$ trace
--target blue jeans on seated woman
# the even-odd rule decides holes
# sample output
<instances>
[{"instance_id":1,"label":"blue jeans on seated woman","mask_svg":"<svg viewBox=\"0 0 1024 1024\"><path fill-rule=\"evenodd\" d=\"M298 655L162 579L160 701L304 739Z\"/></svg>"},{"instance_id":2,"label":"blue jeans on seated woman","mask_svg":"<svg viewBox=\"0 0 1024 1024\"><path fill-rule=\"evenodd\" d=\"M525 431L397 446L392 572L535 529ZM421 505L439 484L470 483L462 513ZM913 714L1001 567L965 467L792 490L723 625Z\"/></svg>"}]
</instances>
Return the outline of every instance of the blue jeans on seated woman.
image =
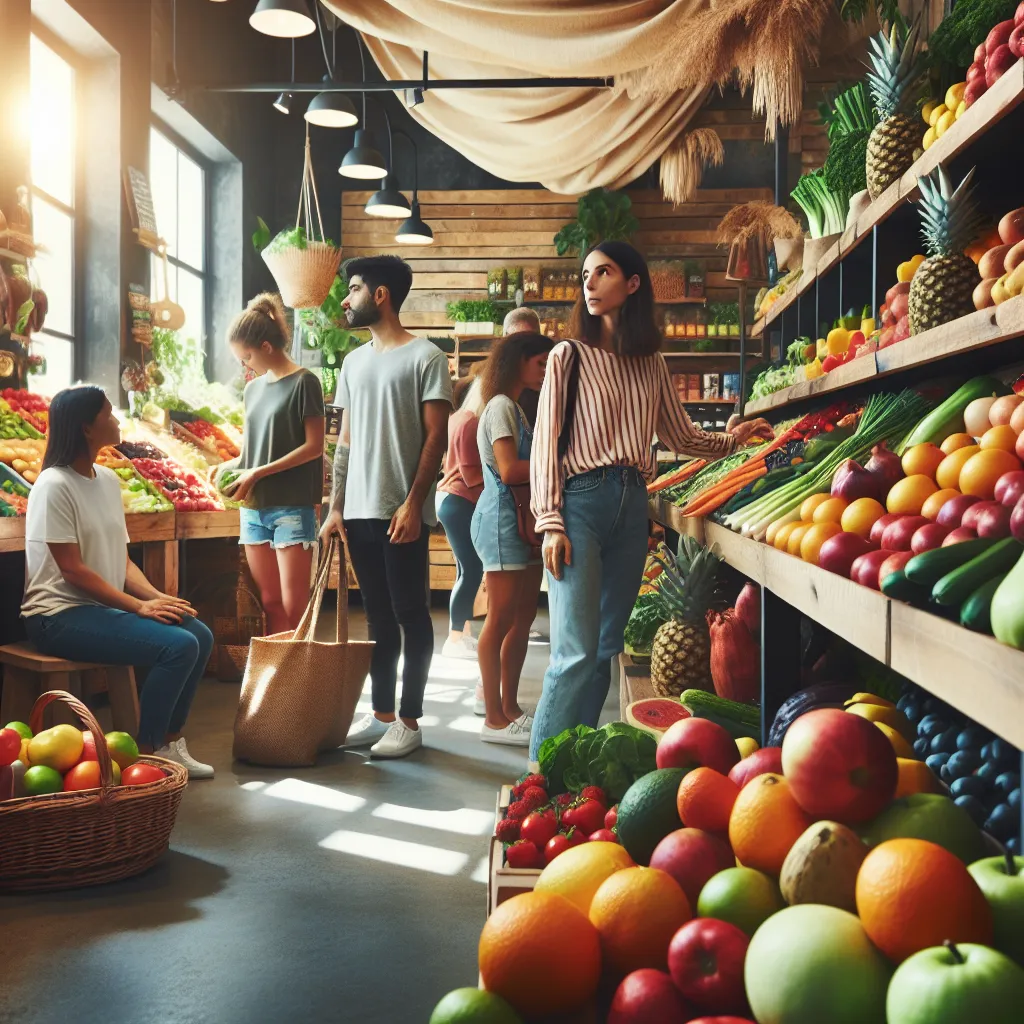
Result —
<instances>
[{"instance_id":1,"label":"blue jeans on seated woman","mask_svg":"<svg viewBox=\"0 0 1024 1024\"><path fill-rule=\"evenodd\" d=\"M138 745L158 749L164 745L166 736L183 730L198 685L214 645L213 635L205 624L192 617L184 617L180 625L170 625L132 613L97 605L83 605L50 615L27 616L25 622L29 639L41 653L70 660L149 667L149 671L140 696L140 721L137 739Z\"/></svg>"}]
</instances>

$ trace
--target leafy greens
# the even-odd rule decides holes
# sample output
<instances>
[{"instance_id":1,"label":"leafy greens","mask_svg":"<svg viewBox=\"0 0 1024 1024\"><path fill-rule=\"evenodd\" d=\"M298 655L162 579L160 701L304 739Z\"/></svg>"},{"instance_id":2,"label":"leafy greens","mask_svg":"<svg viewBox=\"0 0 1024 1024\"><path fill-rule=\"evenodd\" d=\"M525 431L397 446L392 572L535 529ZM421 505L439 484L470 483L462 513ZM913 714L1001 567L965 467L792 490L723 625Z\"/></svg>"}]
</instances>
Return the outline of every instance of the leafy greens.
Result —
<instances>
[{"instance_id":1,"label":"leafy greens","mask_svg":"<svg viewBox=\"0 0 1024 1024\"><path fill-rule=\"evenodd\" d=\"M584 725L569 729L543 742L539 754L540 771L548 778L549 791L555 794L578 790L587 785L601 786L613 802L621 800L627 790L638 778L655 770L656 740L649 733L622 722L612 722L596 730Z\"/></svg>"}]
</instances>

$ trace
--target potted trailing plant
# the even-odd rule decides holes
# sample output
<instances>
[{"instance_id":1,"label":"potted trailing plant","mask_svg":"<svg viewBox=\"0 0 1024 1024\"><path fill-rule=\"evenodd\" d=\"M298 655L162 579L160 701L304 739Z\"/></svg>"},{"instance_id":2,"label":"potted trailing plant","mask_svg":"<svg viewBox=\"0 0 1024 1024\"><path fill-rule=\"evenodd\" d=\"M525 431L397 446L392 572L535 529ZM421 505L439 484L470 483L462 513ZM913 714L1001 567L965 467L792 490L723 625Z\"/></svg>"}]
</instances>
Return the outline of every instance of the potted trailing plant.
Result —
<instances>
[{"instance_id":1,"label":"potted trailing plant","mask_svg":"<svg viewBox=\"0 0 1024 1024\"><path fill-rule=\"evenodd\" d=\"M553 239L559 256L572 256L581 254L598 242L604 240L629 240L639 228L639 222L631 211L631 198L624 193L594 188L578 199L576 220L562 227Z\"/></svg>"},{"instance_id":2,"label":"potted trailing plant","mask_svg":"<svg viewBox=\"0 0 1024 1024\"><path fill-rule=\"evenodd\" d=\"M352 331L345 326L346 320L342 303L347 296L347 281L339 274L335 278L327 297L318 308L297 310L296 317L305 335L307 348L320 350L323 360L320 373L324 393L327 398L333 397L337 381L337 374L344 359L350 352L365 343L365 332Z\"/></svg>"},{"instance_id":3,"label":"potted trailing plant","mask_svg":"<svg viewBox=\"0 0 1024 1024\"><path fill-rule=\"evenodd\" d=\"M493 334L495 325L502 321L502 314L499 308L487 298L483 300L461 300L448 303L446 307L446 315L455 325L456 334Z\"/></svg>"}]
</instances>

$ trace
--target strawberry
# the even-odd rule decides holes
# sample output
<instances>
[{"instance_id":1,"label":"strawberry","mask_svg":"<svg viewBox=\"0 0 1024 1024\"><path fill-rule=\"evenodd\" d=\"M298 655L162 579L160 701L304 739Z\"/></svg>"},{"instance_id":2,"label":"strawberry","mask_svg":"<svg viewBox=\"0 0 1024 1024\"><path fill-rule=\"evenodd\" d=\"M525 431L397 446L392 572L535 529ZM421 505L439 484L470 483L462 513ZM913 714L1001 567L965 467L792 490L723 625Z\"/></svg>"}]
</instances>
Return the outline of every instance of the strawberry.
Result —
<instances>
[{"instance_id":1,"label":"strawberry","mask_svg":"<svg viewBox=\"0 0 1024 1024\"><path fill-rule=\"evenodd\" d=\"M556 805L560 808L565 808L572 804L574 798L573 794L567 792L560 794L556 797Z\"/></svg>"},{"instance_id":2,"label":"strawberry","mask_svg":"<svg viewBox=\"0 0 1024 1024\"><path fill-rule=\"evenodd\" d=\"M611 830L615 828L617 824L618 804L615 805L605 813L604 824L604 828Z\"/></svg>"},{"instance_id":3,"label":"strawberry","mask_svg":"<svg viewBox=\"0 0 1024 1024\"><path fill-rule=\"evenodd\" d=\"M547 778L543 775L534 773L527 776L514 786L511 793L516 797L521 796L526 790L532 786L536 786L545 790L547 789Z\"/></svg>"},{"instance_id":4,"label":"strawberry","mask_svg":"<svg viewBox=\"0 0 1024 1024\"><path fill-rule=\"evenodd\" d=\"M528 869L541 867L543 862L540 851L534 843L526 840L518 840L510 845L506 851L506 861L509 867L513 868Z\"/></svg>"},{"instance_id":5,"label":"strawberry","mask_svg":"<svg viewBox=\"0 0 1024 1024\"><path fill-rule=\"evenodd\" d=\"M583 799L595 800L607 809L608 805L608 800L607 796L602 788L597 786L587 786L582 789L580 796Z\"/></svg>"},{"instance_id":6,"label":"strawberry","mask_svg":"<svg viewBox=\"0 0 1024 1024\"><path fill-rule=\"evenodd\" d=\"M505 817L517 819L521 821L531 812L531 808L521 799L510 804Z\"/></svg>"},{"instance_id":7,"label":"strawberry","mask_svg":"<svg viewBox=\"0 0 1024 1024\"><path fill-rule=\"evenodd\" d=\"M532 786L525 790L517 803L524 803L531 811L543 806L549 802L548 794L543 788Z\"/></svg>"},{"instance_id":8,"label":"strawberry","mask_svg":"<svg viewBox=\"0 0 1024 1024\"><path fill-rule=\"evenodd\" d=\"M534 843L540 850L558 831L558 822L554 810L549 808L545 810L539 810L532 812L523 820L520 832L521 837Z\"/></svg>"},{"instance_id":9,"label":"strawberry","mask_svg":"<svg viewBox=\"0 0 1024 1024\"><path fill-rule=\"evenodd\" d=\"M563 822L575 827L587 835L601 828L605 824L606 811L604 806L595 799L587 799L575 805L570 809L573 813L570 821L568 817L569 812L563 816Z\"/></svg>"},{"instance_id":10,"label":"strawberry","mask_svg":"<svg viewBox=\"0 0 1024 1024\"><path fill-rule=\"evenodd\" d=\"M521 821L518 819L507 817L497 823L495 831L495 837L499 839L502 843L509 844L515 842L520 839Z\"/></svg>"},{"instance_id":11,"label":"strawberry","mask_svg":"<svg viewBox=\"0 0 1024 1024\"><path fill-rule=\"evenodd\" d=\"M553 859L570 848L570 843L569 839L566 835L559 833L551 838L545 846L543 856L545 864L550 864Z\"/></svg>"}]
</instances>

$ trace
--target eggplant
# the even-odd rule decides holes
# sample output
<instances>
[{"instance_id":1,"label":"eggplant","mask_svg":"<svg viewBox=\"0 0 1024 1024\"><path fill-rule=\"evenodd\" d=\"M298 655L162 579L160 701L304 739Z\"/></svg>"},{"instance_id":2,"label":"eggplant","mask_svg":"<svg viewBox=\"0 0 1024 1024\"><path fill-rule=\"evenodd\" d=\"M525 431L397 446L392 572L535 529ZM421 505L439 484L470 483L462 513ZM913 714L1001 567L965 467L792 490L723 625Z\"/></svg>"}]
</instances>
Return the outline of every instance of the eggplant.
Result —
<instances>
[{"instance_id":1,"label":"eggplant","mask_svg":"<svg viewBox=\"0 0 1024 1024\"><path fill-rule=\"evenodd\" d=\"M858 683L833 683L818 684L796 692L781 705L777 712L768 735L766 746L781 746L786 732L791 724L800 716L814 709L841 707L858 692Z\"/></svg>"}]
</instances>

